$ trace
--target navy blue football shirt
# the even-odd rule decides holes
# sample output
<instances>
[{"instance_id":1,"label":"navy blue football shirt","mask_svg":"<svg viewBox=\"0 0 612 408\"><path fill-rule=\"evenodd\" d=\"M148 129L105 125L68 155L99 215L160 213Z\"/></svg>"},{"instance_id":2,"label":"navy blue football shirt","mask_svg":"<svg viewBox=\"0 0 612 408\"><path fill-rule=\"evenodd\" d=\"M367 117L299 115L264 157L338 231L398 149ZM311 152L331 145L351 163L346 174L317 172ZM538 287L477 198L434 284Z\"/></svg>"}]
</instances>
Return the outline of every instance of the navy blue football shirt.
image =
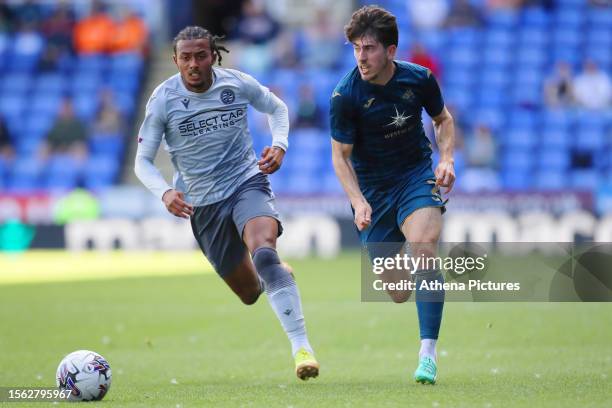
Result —
<instances>
[{"instance_id":1,"label":"navy blue football shirt","mask_svg":"<svg viewBox=\"0 0 612 408\"><path fill-rule=\"evenodd\" d=\"M330 103L331 136L336 141L354 146L351 158L360 186L386 186L395 184L412 169L431 157L431 145L425 134L421 117L423 107L432 118L443 112L444 104L438 84L430 70L417 64L399 61L394 61L396 68L394 75L386 85L376 85L362 80L357 67L343 77L334 90Z\"/></svg>"}]
</instances>

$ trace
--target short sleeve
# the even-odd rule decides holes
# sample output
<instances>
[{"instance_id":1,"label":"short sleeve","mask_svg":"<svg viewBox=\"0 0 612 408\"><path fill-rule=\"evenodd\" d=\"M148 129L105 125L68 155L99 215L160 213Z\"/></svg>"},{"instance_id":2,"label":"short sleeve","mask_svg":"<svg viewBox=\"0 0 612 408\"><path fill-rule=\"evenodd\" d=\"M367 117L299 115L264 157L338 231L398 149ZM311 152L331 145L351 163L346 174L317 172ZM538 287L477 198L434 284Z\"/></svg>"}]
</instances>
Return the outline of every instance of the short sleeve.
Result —
<instances>
[{"instance_id":1,"label":"short sleeve","mask_svg":"<svg viewBox=\"0 0 612 408\"><path fill-rule=\"evenodd\" d=\"M444 107L444 103L438 83L435 78L431 71L428 68L427 72L427 76L425 79L423 105L427 113L430 117L434 117L439 115L442 111Z\"/></svg>"},{"instance_id":2,"label":"short sleeve","mask_svg":"<svg viewBox=\"0 0 612 408\"><path fill-rule=\"evenodd\" d=\"M354 114L348 98L339 91L335 90L332 95L330 101L330 121L331 135L333 139L341 143L348 144L354 144L355 136L355 125Z\"/></svg>"}]
</instances>

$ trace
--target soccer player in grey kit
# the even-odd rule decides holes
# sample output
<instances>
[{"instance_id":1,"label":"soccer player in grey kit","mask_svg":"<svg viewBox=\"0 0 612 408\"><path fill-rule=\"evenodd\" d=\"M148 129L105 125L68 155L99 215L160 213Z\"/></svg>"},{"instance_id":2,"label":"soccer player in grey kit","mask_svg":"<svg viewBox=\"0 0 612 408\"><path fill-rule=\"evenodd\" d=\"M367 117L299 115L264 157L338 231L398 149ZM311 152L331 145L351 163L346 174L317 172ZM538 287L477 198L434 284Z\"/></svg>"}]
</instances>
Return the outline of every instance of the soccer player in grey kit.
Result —
<instances>
[{"instance_id":1,"label":"soccer player in grey kit","mask_svg":"<svg viewBox=\"0 0 612 408\"><path fill-rule=\"evenodd\" d=\"M216 43L220 39L202 27L190 26L182 30L175 38L173 59L180 71L156 87L147 104L146 114L139 132L135 168L136 175L151 192L161 199L170 213L183 218L190 218L194 235L202 251L220 276L246 305L254 304L264 290L291 343L297 377L303 380L318 376L319 366L307 337L299 292L292 274L280 260L275 248L277 238L283 231L267 176L280 168L288 143L289 122L287 108L283 102L249 75L238 71L214 66L217 62L221 65L221 51L228 51ZM267 115L272 135L272 146L264 149L259 161L254 151L247 123L247 104ZM175 169L173 187L169 186L152 162L163 138Z\"/></svg>"}]
</instances>

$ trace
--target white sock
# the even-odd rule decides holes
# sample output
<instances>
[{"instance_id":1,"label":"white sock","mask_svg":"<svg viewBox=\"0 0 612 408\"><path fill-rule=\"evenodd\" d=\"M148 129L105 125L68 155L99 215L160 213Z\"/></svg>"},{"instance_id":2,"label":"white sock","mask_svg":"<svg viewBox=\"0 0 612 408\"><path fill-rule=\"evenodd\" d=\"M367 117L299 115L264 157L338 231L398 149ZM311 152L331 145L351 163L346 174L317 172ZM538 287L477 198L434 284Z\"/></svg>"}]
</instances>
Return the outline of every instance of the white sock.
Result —
<instances>
[{"instance_id":1,"label":"white sock","mask_svg":"<svg viewBox=\"0 0 612 408\"><path fill-rule=\"evenodd\" d=\"M423 358L424 357L428 357L436 361L436 346L437 340L435 339L422 339L421 341L421 345L419 353L419 359Z\"/></svg>"},{"instance_id":2,"label":"white sock","mask_svg":"<svg viewBox=\"0 0 612 408\"><path fill-rule=\"evenodd\" d=\"M275 287L265 289L268 296L269 303L277 316L291 343L293 357L301 347L312 353L313 351L309 343L307 336L299 292L295 282L291 278L292 282L288 285L284 285L274 291Z\"/></svg>"}]
</instances>

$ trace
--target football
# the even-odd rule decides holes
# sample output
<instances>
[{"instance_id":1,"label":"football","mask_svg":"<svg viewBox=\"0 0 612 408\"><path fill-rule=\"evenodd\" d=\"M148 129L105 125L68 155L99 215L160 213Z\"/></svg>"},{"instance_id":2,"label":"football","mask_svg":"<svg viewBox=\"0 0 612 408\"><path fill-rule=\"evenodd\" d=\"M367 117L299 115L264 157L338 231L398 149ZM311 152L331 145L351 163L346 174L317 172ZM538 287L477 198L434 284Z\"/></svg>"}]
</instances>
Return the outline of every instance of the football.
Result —
<instances>
[{"instance_id":1,"label":"football","mask_svg":"<svg viewBox=\"0 0 612 408\"><path fill-rule=\"evenodd\" d=\"M56 374L56 381L57 387L61 390L71 390L70 395L68 399L74 401L85 401L102 400L110 388L111 382L111 368L107 361L100 355L92 351L84 350L79 350L69 354L63 358L58 367Z\"/></svg>"}]
</instances>

